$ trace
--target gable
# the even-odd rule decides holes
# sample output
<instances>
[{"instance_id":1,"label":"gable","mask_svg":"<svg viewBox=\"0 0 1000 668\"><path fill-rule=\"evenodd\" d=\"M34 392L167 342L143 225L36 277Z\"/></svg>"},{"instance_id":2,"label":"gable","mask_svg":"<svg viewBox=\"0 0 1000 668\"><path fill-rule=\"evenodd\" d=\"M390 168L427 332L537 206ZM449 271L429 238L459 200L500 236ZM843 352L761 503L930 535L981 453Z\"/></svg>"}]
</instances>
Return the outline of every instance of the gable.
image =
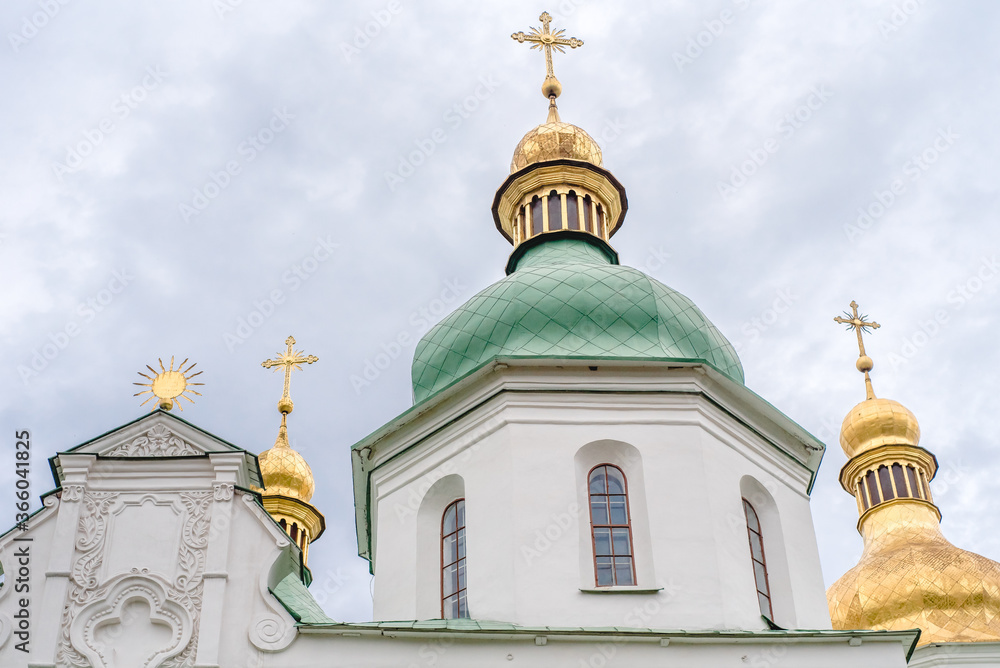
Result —
<instances>
[{"instance_id":1,"label":"gable","mask_svg":"<svg viewBox=\"0 0 1000 668\"><path fill-rule=\"evenodd\" d=\"M250 482L253 486L262 487L256 455L226 441L170 413L158 409L151 413L55 455L49 459L56 487L61 487L64 479L62 457L66 455L92 455L100 459L133 459L138 460L204 457L218 453L238 453L244 456Z\"/></svg>"}]
</instances>

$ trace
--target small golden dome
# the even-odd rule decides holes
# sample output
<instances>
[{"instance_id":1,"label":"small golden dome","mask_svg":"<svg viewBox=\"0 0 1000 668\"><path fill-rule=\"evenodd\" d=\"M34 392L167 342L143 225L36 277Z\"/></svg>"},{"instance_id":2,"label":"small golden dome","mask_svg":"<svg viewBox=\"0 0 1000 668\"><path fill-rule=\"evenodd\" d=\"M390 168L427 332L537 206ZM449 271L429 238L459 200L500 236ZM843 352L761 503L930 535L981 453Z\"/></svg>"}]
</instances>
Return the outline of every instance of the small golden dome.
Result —
<instances>
[{"instance_id":1,"label":"small golden dome","mask_svg":"<svg viewBox=\"0 0 1000 668\"><path fill-rule=\"evenodd\" d=\"M827 592L833 629L903 630L917 628L922 630L920 645L947 642L1000 642L1000 564L974 553L955 547L940 532L937 516L931 506L893 502L866 517L861 528L865 538L865 550L858 564L839 579Z\"/></svg>"},{"instance_id":2,"label":"small golden dome","mask_svg":"<svg viewBox=\"0 0 1000 668\"><path fill-rule=\"evenodd\" d=\"M920 429L915 415L900 403L889 399L879 398L871 398L861 402L852 408L843 421L840 438L841 445L849 460L864 452L883 445L904 445L917 446L920 438Z\"/></svg>"},{"instance_id":3,"label":"small golden dome","mask_svg":"<svg viewBox=\"0 0 1000 668\"><path fill-rule=\"evenodd\" d=\"M530 165L551 160L566 159L580 160L598 166L602 166L602 152L595 140L584 130L572 124L551 120L536 127L527 133L518 144L514 152L511 164L511 174Z\"/></svg>"},{"instance_id":4,"label":"small golden dome","mask_svg":"<svg viewBox=\"0 0 1000 668\"><path fill-rule=\"evenodd\" d=\"M302 456L288 445L283 426L274 447L260 454L258 460L265 488L263 494L276 494L296 498L307 503L311 498L315 489L315 482L310 468Z\"/></svg>"}]
</instances>

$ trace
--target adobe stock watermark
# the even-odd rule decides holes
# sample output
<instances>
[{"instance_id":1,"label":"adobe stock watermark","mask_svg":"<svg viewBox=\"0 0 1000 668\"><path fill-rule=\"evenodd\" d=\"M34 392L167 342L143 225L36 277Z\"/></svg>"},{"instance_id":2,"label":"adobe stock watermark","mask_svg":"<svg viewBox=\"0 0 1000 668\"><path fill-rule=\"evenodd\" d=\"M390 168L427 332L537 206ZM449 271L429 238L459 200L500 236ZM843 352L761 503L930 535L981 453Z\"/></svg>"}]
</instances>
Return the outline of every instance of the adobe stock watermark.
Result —
<instances>
[{"instance_id":1,"label":"adobe stock watermark","mask_svg":"<svg viewBox=\"0 0 1000 668\"><path fill-rule=\"evenodd\" d=\"M329 569L326 570L322 578L314 578L309 590L318 604L322 607L329 601L331 597L338 593L350 579L348 576L344 575L339 566L335 572Z\"/></svg>"},{"instance_id":2,"label":"adobe stock watermark","mask_svg":"<svg viewBox=\"0 0 1000 668\"><path fill-rule=\"evenodd\" d=\"M624 617L622 626L639 629L657 627L659 616L665 605L671 602L684 590L672 577L664 586L655 598L650 598L640 604L635 605ZM614 660L617 655L618 648L623 645L628 644L628 640L623 638L597 644L592 654L586 659L581 659L578 664L578 668L605 668L622 665ZM661 640L661 643L670 641Z\"/></svg>"},{"instance_id":3,"label":"adobe stock watermark","mask_svg":"<svg viewBox=\"0 0 1000 668\"><path fill-rule=\"evenodd\" d=\"M72 145L67 145L64 162L53 161L52 168L54 175L63 181L63 175L78 171L84 162L105 139L117 129L119 123L127 119L138 106L147 99L149 93L159 87L168 74L160 65L145 68L145 75L139 84L121 94L110 106L111 115L100 120L95 127L82 131L83 139Z\"/></svg>"},{"instance_id":4,"label":"adobe stock watermark","mask_svg":"<svg viewBox=\"0 0 1000 668\"><path fill-rule=\"evenodd\" d=\"M410 326L402 330L393 338L381 344L381 351L370 357L365 359L359 373L352 374L349 379L356 395L360 395L363 390L371 386L390 365L425 333L442 317L451 311L451 307L468 288L457 279L444 281L444 287L437 297L424 306L411 313L408 322Z\"/></svg>"},{"instance_id":5,"label":"adobe stock watermark","mask_svg":"<svg viewBox=\"0 0 1000 668\"><path fill-rule=\"evenodd\" d=\"M775 125L776 135L766 138L759 146L748 151L747 158L737 165L732 165L729 181L719 181L716 186L720 196L724 202L736 194L739 189L767 163L771 156L779 151L782 145L782 140L789 140L813 117L814 113L820 110L833 95L824 83L813 86L800 104L792 111L784 115Z\"/></svg>"},{"instance_id":6,"label":"adobe stock watermark","mask_svg":"<svg viewBox=\"0 0 1000 668\"><path fill-rule=\"evenodd\" d=\"M684 69L704 54L725 32L728 26L732 25L739 14L729 9L723 9L716 18L703 21L704 28L691 37L682 51L675 51L672 56L679 72L683 73ZM752 0L732 0L732 4L740 11L745 10L752 4Z\"/></svg>"},{"instance_id":7,"label":"adobe stock watermark","mask_svg":"<svg viewBox=\"0 0 1000 668\"><path fill-rule=\"evenodd\" d=\"M16 548L13 552L9 567L17 566L16 570L12 569L10 574L14 591L17 596L14 600L17 611L13 614L14 623L12 633L19 641L14 645L15 649L26 653L30 652L31 628L31 550L33 538L21 535L13 538ZM16 526L22 534L28 530L31 493L30 484L31 448L31 436L28 430L15 431L14 465L15 489L15 510ZM6 573L0 580L0 586L6 583Z\"/></svg>"},{"instance_id":8,"label":"adobe stock watermark","mask_svg":"<svg viewBox=\"0 0 1000 668\"><path fill-rule=\"evenodd\" d=\"M461 437L456 444L461 450L460 454L443 462L442 465L422 475L418 483L409 486L405 502L396 502L393 507L400 524L404 524L408 519L416 515L428 491L441 479L459 471L461 467L468 464L478 453L483 445L485 437L500 427L503 423L499 417L493 416L470 433Z\"/></svg>"},{"instance_id":9,"label":"adobe stock watermark","mask_svg":"<svg viewBox=\"0 0 1000 668\"><path fill-rule=\"evenodd\" d=\"M8 40L14 53L18 52L39 34L39 31L46 27L60 12L65 5L69 4L70 0L36 0L39 10L28 16L22 17L20 28L17 32L8 32Z\"/></svg>"},{"instance_id":10,"label":"adobe stock watermark","mask_svg":"<svg viewBox=\"0 0 1000 668\"><path fill-rule=\"evenodd\" d=\"M750 318L742 323L739 330L746 340L752 342L758 340L763 333L782 320L799 299L790 288L776 290L774 300L756 316ZM734 348L738 354L742 351L744 346L742 341L734 342Z\"/></svg>"},{"instance_id":11,"label":"adobe stock watermark","mask_svg":"<svg viewBox=\"0 0 1000 668\"><path fill-rule=\"evenodd\" d=\"M425 136L414 140L415 149L404 155L399 156L397 167L394 171L384 171L384 178L389 191L393 192L433 156L439 145L446 142L450 131L455 131L465 123L493 94L502 83L492 75L479 76L479 84L472 93L446 110L442 117L446 127L437 127Z\"/></svg>"},{"instance_id":12,"label":"adobe stock watermark","mask_svg":"<svg viewBox=\"0 0 1000 668\"><path fill-rule=\"evenodd\" d=\"M534 533L531 545L521 544L521 553L526 565L529 566L563 538L567 533L576 534L572 530L577 527L581 511L578 503L572 502L565 511L554 514L544 528L536 529Z\"/></svg>"},{"instance_id":13,"label":"adobe stock watermark","mask_svg":"<svg viewBox=\"0 0 1000 668\"><path fill-rule=\"evenodd\" d=\"M264 297L253 300L253 307L246 316L240 316L232 333L226 331L223 335L223 341L231 354L236 348L246 342L275 312L279 307L285 303L288 295L296 291L318 271L321 266L331 258L339 245L331 241L332 234L325 237L318 237L312 249L281 274L281 283L287 290L279 288L272 289Z\"/></svg>"},{"instance_id":14,"label":"adobe stock watermark","mask_svg":"<svg viewBox=\"0 0 1000 668\"><path fill-rule=\"evenodd\" d=\"M374 10L370 13L372 19L361 25L355 26L353 37L350 43L341 41L340 49L348 65L354 56L358 55L372 43L403 9L402 3L398 0L389 0L384 9Z\"/></svg>"},{"instance_id":15,"label":"adobe stock watermark","mask_svg":"<svg viewBox=\"0 0 1000 668\"><path fill-rule=\"evenodd\" d=\"M903 0L905 1L893 5L892 11L888 18L881 19L876 23L883 40L887 40L909 22L912 17L924 6L926 0Z\"/></svg>"},{"instance_id":16,"label":"adobe stock watermark","mask_svg":"<svg viewBox=\"0 0 1000 668\"><path fill-rule=\"evenodd\" d=\"M904 337L897 351L889 354L887 359L893 371L908 363L946 327L951 319L952 313L961 310L970 302L992 281L1000 274L1000 263L995 255L988 258L983 257L979 266L968 278L956 284L954 288L947 293L946 301L950 308L936 310L932 317L920 321L918 329L908 336Z\"/></svg>"},{"instance_id":17,"label":"adobe stock watermark","mask_svg":"<svg viewBox=\"0 0 1000 668\"><path fill-rule=\"evenodd\" d=\"M228 14L234 11L239 7L243 5L244 0L213 0L212 6L217 16L220 20L224 20Z\"/></svg>"},{"instance_id":18,"label":"adobe stock watermark","mask_svg":"<svg viewBox=\"0 0 1000 668\"><path fill-rule=\"evenodd\" d=\"M901 168L902 176L891 181L887 189L873 191L873 198L866 206L857 208L857 217L854 223L844 224L844 231L849 242L857 242L907 191L907 182L913 183L920 179L942 155L948 151L961 136L955 133L949 125L947 128L939 129L935 138L926 148L906 161Z\"/></svg>"},{"instance_id":19,"label":"adobe stock watermark","mask_svg":"<svg viewBox=\"0 0 1000 668\"><path fill-rule=\"evenodd\" d=\"M56 331L48 334L45 342L30 351L31 359L28 364L18 364L16 370L23 383L27 386L32 379L40 375L59 354L68 347L72 340L79 336L89 324L95 320L134 279L127 269L113 271L111 279L106 286L90 297L78 304L76 311L77 318L67 321L65 325Z\"/></svg>"},{"instance_id":20,"label":"adobe stock watermark","mask_svg":"<svg viewBox=\"0 0 1000 668\"><path fill-rule=\"evenodd\" d=\"M218 171L211 171L207 180L199 187L194 189L190 204L186 202L178 202L178 209L181 219L185 222L205 211L220 194L231 185L233 178L241 174L244 166L254 161L276 138L288 128L295 116L287 111L286 106L279 109L274 107L272 117L254 133L250 135L235 148L238 157L228 160Z\"/></svg>"}]
</instances>

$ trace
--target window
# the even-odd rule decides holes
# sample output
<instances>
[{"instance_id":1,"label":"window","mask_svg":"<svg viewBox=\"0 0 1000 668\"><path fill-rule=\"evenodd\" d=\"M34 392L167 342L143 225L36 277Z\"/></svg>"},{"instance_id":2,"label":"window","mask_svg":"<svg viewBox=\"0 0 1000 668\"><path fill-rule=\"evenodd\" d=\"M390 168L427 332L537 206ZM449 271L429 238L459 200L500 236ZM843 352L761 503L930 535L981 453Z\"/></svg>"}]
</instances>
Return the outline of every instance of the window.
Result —
<instances>
[{"instance_id":1,"label":"window","mask_svg":"<svg viewBox=\"0 0 1000 668\"><path fill-rule=\"evenodd\" d=\"M548 207L548 231L554 231L562 229L562 211L560 195L553 189L547 197Z\"/></svg>"},{"instance_id":2,"label":"window","mask_svg":"<svg viewBox=\"0 0 1000 668\"><path fill-rule=\"evenodd\" d=\"M766 564L761 528L757 514L752 505L744 497L743 504L746 520L757 593L761 614L773 621L773 619Z\"/></svg>"},{"instance_id":3,"label":"window","mask_svg":"<svg viewBox=\"0 0 1000 668\"><path fill-rule=\"evenodd\" d=\"M464 499L460 499L447 506L442 521L442 567L441 576L442 618L469 618L466 591L466 533Z\"/></svg>"},{"instance_id":4,"label":"window","mask_svg":"<svg viewBox=\"0 0 1000 668\"><path fill-rule=\"evenodd\" d=\"M891 483L889 469L884 465L880 465L877 470L879 480L881 484L882 496L883 501L889 501L894 499L895 497Z\"/></svg>"},{"instance_id":5,"label":"window","mask_svg":"<svg viewBox=\"0 0 1000 668\"><path fill-rule=\"evenodd\" d=\"M909 486L913 496L917 498L923 498L922 493L918 485L915 470L913 466L907 465L906 469L909 482Z\"/></svg>"},{"instance_id":6,"label":"window","mask_svg":"<svg viewBox=\"0 0 1000 668\"><path fill-rule=\"evenodd\" d=\"M579 213L578 198L576 193L572 190L567 194L566 201L568 228L572 230L581 230Z\"/></svg>"},{"instance_id":7,"label":"window","mask_svg":"<svg viewBox=\"0 0 1000 668\"><path fill-rule=\"evenodd\" d=\"M595 561L595 577L597 586L636 585L632 537L626 480L622 471L614 465L602 464L591 470L588 480L592 533Z\"/></svg>"},{"instance_id":8,"label":"window","mask_svg":"<svg viewBox=\"0 0 1000 668\"><path fill-rule=\"evenodd\" d=\"M891 468L894 482L898 497L902 498L912 496L907 490L906 483L902 466L897 463L893 463Z\"/></svg>"},{"instance_id":9,"label":"window","mask_svg":"<svg viewBox=\"0 0 1000 668\"><path fill-rule=\"evenodd\" d=\"M535 236L543 232L543 204L541 198L535 196L532 200L530 208L531 220L531 236Z\"/></svg>"}]
</instances>

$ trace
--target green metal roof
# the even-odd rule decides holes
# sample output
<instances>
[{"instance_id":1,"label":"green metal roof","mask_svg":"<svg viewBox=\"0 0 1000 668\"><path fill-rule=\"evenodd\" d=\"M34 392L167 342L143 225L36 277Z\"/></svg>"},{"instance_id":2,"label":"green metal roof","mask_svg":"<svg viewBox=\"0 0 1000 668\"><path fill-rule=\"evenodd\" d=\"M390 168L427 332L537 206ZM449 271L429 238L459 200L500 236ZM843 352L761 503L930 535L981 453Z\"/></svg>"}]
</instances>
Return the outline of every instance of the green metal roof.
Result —
<instances>
[{"instance_id":1,"label":"green metal roof","mask_svg":"<svg viewBox=\"0 0 1000 668\"><path fill-rule=\"evenodd\" d=\"M307 624L336 624L336 622L327 616L296 573L290 572L270 591L282 604L298 623Z\"/></svg>"},{"instance_id":2,"label":"green metal roof","mask_svg":"<svg viewBox=\"0 0 1000 668\"><path fill-rule=\"evenodd\" d=\"M805 629L731 630L693 630L611 626L605 627L578 627L522 626L514 623L471 619L430 619L432 620L318 624L301 624L299 629L308 632L326 632L354 634L361 632L373 632L380 635L401 633L464 634L485 639L491 636L506 638L514 636L554 636L591 642L594 637L680 640L697 641L701 640L769 642L778 643L790 641L833 641L856 638L866 641L900 642L909 661L921 635L920 629L900 631L876 630L819 630Z\"/></svg>"},{"instance_id":3,"label":"green metal roof","mask_svg":"<svg viewBox=\"0 0 1000 668\"><path fill-rule=\"evenodd\" d=\"M498 356L643 359L708 363L737 382L744 383L743 369L734 348L690 299L633 268L617 265L617 255L600 239L581 233L566 232L545 234L522 244L512 257L508 276L479 293L429 331L418 344L411 370L415 402L421 401Z\"/></svg>"}]
</instances>

